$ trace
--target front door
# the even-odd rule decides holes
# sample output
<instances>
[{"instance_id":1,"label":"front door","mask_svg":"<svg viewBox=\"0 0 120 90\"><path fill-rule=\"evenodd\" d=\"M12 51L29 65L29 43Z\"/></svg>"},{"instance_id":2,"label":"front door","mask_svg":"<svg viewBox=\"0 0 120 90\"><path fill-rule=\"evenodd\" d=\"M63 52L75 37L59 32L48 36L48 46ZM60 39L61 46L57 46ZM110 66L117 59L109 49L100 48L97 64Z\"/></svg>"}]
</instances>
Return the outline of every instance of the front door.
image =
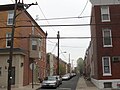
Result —
<instances>
[{"instance_id":1,"label":"front door","mask_svg":"<svg viewBox=\"0 0 120 90\"><path fill-rule=\"evenodd\" d=\"M15 85L15 67L12 67L11 76L12 76L11 85Z\"/></svg>"}]
</instances>

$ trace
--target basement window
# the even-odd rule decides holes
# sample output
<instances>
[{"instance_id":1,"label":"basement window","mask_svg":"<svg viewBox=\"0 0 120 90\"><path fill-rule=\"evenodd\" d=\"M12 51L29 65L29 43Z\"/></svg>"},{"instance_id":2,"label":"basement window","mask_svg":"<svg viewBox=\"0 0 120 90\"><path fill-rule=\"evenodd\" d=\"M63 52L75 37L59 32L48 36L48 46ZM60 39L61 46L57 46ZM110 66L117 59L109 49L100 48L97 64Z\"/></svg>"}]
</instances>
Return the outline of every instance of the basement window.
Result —
<instances>
[{"instance_id":1,"label":"basement window","mask_svg":"<svg viewBox=\"0 0 120 90\"><path fill-rule=\"evenodd\" d=\"M104 82L104 88L112 88L112 82Z\"/></svg>"}]
</instances>

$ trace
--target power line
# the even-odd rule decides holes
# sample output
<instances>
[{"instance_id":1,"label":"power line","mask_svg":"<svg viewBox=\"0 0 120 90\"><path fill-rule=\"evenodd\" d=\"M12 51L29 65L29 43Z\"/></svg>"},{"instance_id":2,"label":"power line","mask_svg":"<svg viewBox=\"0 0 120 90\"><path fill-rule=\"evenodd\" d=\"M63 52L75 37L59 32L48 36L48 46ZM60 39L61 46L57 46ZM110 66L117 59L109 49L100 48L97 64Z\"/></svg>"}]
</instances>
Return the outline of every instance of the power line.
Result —
<instances>
[{"instance_id":1,"label":"power line","mask_svg":"<svg viewBox=\"0 0 120 90\"><path fill-rule=\"evenodd\" d=\"M84 16L80 17L64 17L54 18L50 18L46 19L48 18L44 19L39 19L36 21L42 20L40 21L45 20L57 20L64 19L62 20L67 19L76 19L87 18L94 17L92 16ZM28 22L32 20L16 20L16 22L20 22L24 21ZM2 20L0 20L0 22L6 22L8 21ZM49 24L49 23L48 22L48 24Z\"/></svg>"},{"instance_id":2,"label":"power line","mask_svg":"<svg viewBox=\"0 0 120 90\"><path fill-rule=\"evenodd\" d=\"M54 20L67 19L75 19L88 18L92 16L83 16L81 17L64 17L54 18L42 19L37 19L40 20Z\"/></svg>"},{"instance_id":3,"label":"power line","mask_svg":"<svg viewBox=\"0 0 120 90\"><path fill-rule=\"evenodd\" d=\"M91 18L95 16L80 16L82 17L79 16L77 17L64 17L52 18L39 19L36 21L42 20L40 21L45 20L57 20L64 19L62 20L67 19L76 19L87 18ZM116 16L120 16L120 14L113 14L114 18L113 16L112 19L118 17ZM16 20L16 22L18 22L27 21L27 22L31 20ZM0 20L0 22L6 22L8 21L2 20ZM49 24L49 23L48 22L48 24Z\"/></svg>"},{"instance_id":4,"label":"power line","mask_svg":"<svg viewBox=\"0 0 120 90\"><path fill-rule=\"evenodd\" d=\"M48 24L50 24L46 18L46 17L41 8L39 4L38 5L38 6L43 15L46 20ZM55 32L56 30L52 28ZM35 0L36 2L38 1L36 0Z\"/></svg>"},{"instance_id":5,"label":"power line","mask_svg":"<svg viewBox=\"0 0 120 90\"><path fill-rule=\"evenodd\" d=\"M78 17L80 17L83 13L86 8L87 4L88 4L88 0L87 1L82 11Z\"/></svg>"},{"instance_id":6,"label":"power line","mask_svg":"<svg viewBox=\"0 0 120 90\"><path fill-rule=\"evenodd\" d=\"M57 25L39 25L39 27L58 27L63 26L67 27L65 26L89 26L92 25L90 26L95 25L99 25L103 26L101 25L105 26L110 25L108 26L113 25L120 25L120 23L113 23L109 24L110 23L106 24L69 24L61 25L63 24L59 25L61 24ZM22 26L17 26L14 28L27 27L38 27L37 25L26 25ZM1 27L0 28L11 28L11 26L9 26L3 27L5 26Z\"/></svg>"},{"instance_id":7,"label":"power line","mask_svg":"<svg viewBox=\"0 0 120 90\"><path fill-rule=\"evenodd\" d=\"M63 24L55 25L39 25L39 27L54 27L67 26L84 26L97 25L104 25L102 26L111 25L120 25L120 23L108 23L104 24L100 23L101 24L65 24L61 25ZM38 25L26 25L22 26L17 26L14 28L27 27L38 27ZM3 26L1 27L0 28L11 28L11 26Z\"/></svg>"},{"instance_id":8,"label":"power line","mask_svg":"<svg viewBox=\"0 0 120 90\"><path fill-rule=\"evenodd\" d=\"M11 0L12 2L13 4L14 2L15 1Z\"/></svg>"},{"instance_id":9,"label":"power line","mask_svg":"<svg viewBox=\"0 0 120 90\"><path fill-rule=\"evenodd\" d=\"M85 39L98 38L105 38L101 36L102 37L95 36L97 37L76 37L72 36L74 37L60 37L60 39ZM48 38L44 37L38 37L40 36L36 37L38 36L34 37L15 37L13 38L20 39L24 39L31 38L35 38L46 39L44 38L49 39L57 39L57 37L46 37ZM8 37L1 37L0 40L3 39L8 39ZM120 36L115 36L117 37L109 37L112 38L120 38ZM11 38L10 36L9 38Z\"/></svg>"},{"instance_id":10,"label":"power line","mask_svg":"<svg viewBox=\"0 0 120 90\"><path fill-rule=\"evenodd\" d=\"M48 41L52 43L57 43L49 40L48 40Z\"/></svg>"},{"instance_id":11,"label":"power line","mask_svg":"<svg viewBox=\"0 0 120 90\"><path fill-rule=\"evenodd\" d=\"M52 50L52 54L57 46L57 42Z\"/></svg>"}]
</instances>

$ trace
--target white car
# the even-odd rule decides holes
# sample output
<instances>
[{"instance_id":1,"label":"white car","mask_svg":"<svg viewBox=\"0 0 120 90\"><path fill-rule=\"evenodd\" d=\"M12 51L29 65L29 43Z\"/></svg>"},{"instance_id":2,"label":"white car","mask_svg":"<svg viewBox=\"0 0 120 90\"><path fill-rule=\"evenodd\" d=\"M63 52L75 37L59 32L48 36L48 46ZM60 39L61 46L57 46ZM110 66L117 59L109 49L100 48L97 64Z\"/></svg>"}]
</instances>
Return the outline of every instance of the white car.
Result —
<instances>
[{"instance_id":1,"label":"white car","mask_svg":"<svg viewBox=\"0 0 120 90\"><path fill-rule=\"evenodd\" d=\"M47 77L43 80L43 81L41 85L42 88L47 87L52 87L57 88L58 85L59 87L59 82L57 77L55 76L49 76Z\"/></svg>"},{"instance_id":2,"label":"white car","mask_svg":"<svg viewBox=\"0 0 120 90\"><path fill-rule=\"evenodd\" d=\"M64 74L66 75L62 76L62 80L69 80L70 78L70 74Z\"/></svg>"}]
</instances>

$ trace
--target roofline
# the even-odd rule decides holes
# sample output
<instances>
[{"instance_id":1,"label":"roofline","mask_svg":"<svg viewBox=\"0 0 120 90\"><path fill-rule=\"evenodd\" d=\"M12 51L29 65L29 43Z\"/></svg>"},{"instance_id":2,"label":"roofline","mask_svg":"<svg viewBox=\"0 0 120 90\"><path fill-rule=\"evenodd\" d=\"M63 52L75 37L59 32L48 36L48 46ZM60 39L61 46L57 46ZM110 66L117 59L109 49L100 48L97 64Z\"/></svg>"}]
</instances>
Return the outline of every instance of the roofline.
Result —
<instances>
[{"instance_id":1,"label":"roofline","mask_svg":"<svg viewBox=\"0 0 120 90\"><path fill-rule=\"evenodd\" d=\"M8 4L4 5L0 5L0 11L3 11L14 10L15 4ZM32 17L26 10L24 11L27 16L33 21L42 32L46 37L46 34L42 29ZM23 3L18 3L17 8L17 10L23 10L24 8Z\"/></svg>"}]
</instances>

